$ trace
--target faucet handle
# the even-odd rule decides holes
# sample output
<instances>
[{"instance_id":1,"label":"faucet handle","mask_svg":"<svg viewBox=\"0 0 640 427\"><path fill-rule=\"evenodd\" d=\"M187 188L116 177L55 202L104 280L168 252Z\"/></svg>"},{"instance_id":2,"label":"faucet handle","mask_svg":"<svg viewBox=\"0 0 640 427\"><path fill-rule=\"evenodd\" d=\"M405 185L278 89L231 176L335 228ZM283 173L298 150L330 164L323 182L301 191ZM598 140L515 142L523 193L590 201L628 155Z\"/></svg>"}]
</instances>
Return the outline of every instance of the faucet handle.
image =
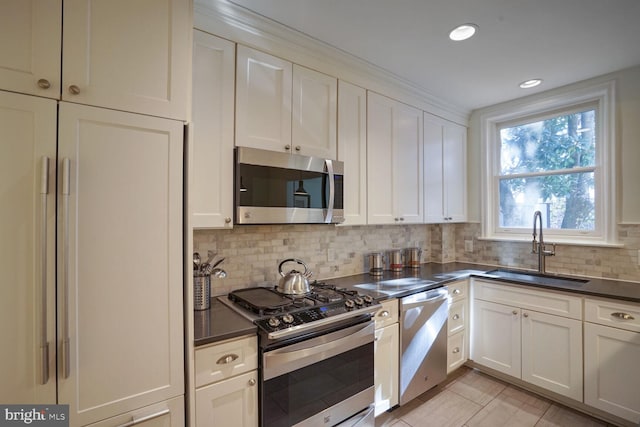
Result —
<instances>
[{"instance_id":1,"label":"faucet handle","mask_svg":"<svg viewBox=\"0 0 640 427\"><path fill-rule=\"evenodd\" d=\"M549 251L550 250L546 250L546 248L547 244L544 244L544 247L542 248L543 254L543 255L548 256L553 256L555 255L556 245L555 243L551 243L553 249Z\"/></svg>"},{"instance_id":2,"label":"faucet handle","mask_svg":"<svg viewBox=\"0 0 640 427\"><path fill-rule=\"evenodd\" d=\"M532 248L531 253L537 253L537 249L538 243L536 240L535 233L534 236L532 243Z\"/></svg>"}]
</instances>

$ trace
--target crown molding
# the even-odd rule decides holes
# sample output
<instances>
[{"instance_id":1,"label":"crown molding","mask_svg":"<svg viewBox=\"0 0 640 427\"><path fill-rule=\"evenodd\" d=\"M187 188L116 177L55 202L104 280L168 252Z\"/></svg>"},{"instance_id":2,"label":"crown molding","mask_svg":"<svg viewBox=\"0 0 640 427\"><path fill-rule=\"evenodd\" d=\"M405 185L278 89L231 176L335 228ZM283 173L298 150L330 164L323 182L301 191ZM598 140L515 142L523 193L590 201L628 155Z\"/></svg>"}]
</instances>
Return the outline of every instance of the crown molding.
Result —
<instances>
[{"instance_id":1,"label":"crown molding","mask_svg":"<svg viewBox=\"0 0 640 427\"><path fill-rule=\"evenodd\" d=\"M198 29L256 49L295 63L327 74L416 107L447 120L463 125L468 126L471 111L451 104L434 96L422 87L378 66L303 33L269 19L227 0L194 0L194 27Z\"/></svg>"}]
</instances>

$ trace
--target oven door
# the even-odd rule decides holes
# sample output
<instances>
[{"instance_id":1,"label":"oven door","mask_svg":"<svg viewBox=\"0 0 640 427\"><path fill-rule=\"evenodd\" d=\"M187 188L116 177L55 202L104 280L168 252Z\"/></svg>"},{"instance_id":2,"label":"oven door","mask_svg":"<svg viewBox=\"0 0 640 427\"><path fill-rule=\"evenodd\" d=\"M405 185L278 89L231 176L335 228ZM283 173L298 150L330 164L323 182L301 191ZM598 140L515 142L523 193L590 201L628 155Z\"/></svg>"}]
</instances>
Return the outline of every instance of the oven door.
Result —
<instances>
[{"instance_id":1,"label":"oven door","mask_svg":"<svg viewBox=\"0 0 640 427\"><path fill-rule=\"evenodd\" d=\"M261 358L261 427L317 426L333 426L359 413L374 403L374 321L369 321L343 329L270 351L264 351Z\"/></svg>"}]
</instances>

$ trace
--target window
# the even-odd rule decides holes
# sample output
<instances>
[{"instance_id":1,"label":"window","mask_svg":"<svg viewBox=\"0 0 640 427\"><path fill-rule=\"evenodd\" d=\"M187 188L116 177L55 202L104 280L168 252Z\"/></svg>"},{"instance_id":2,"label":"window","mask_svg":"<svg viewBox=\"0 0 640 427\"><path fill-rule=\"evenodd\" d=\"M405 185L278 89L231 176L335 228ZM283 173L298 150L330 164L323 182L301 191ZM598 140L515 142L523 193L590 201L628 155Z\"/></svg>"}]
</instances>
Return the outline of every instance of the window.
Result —
<instances>
[{"instance_id":1,"label":"window","mask_svg":"<svg viewBox=\"0 0 640 427\"><path fill-rule=\"evenodd\" d=\"M615 239L615 185L613 171L615 139L613 129L613 82L599 86L541 99L497 112L493 111L481 118L486 157L484 186L487 194L483 224L485 237L514 240L531 239L534 211L541 211L547 240L562 243L612 244Z\"/></svg>"}]
</instances>

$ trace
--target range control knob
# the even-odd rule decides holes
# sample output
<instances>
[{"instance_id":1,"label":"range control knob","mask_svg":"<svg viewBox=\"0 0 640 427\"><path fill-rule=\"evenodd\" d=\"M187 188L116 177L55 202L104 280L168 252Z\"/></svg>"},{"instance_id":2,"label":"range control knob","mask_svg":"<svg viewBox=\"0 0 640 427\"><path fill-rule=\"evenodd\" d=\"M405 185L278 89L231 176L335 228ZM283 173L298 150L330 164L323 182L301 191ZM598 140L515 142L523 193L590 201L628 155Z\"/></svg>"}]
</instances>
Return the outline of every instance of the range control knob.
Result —
<instances>
[{"instance_id":1,"label":"range control knob","mask_svg":"<svg viewBox=\"0 0 640 427\"><path fill-rule=\"evenodd\" d=\"M291 314L287 314L282 317L282 321L286 324L290 324L294 322L294 318Z\"/></svg>"},{"instance_id":2,"label":"range control knob","mask_svg":"<svg viewBox=\"0 0 640 427\"><path fill-rule=\"evenodd\" d=\"M364 295L363 298L365 303L370 304L373 302L373 298L369 295Z\"/></svg>"},{"instance_id":3,"label":"range control knob","mask_svg":"<svg viewBox=\"0 0 640 427\"><path fill-rule=\"evenodd\" d=\"M274 328L280 325L280 321L278 318L274 317L273 317L268 320L268 322L269 326L274 327Z\"/></svg>"},{"instance_id":4,"label":"range control knob","mask_svg":"<svg viewBox=\"0 0 640 427\"><path fill-rule=\"evenodd\" d=\"M353 301L351 300L346 300L344 304L347 309L353 309L355 305Z\"/></svg>"},{"instance_id":5,"label":"range control knob","mask_svg":"<svg viewBox=\"0 0 640 427\"><path fill-rule=\"evenodd\" d=\"M355 304L359 306L362 306L364 303L363 299L359 297L358 297L354 299Z\"/></svg>"}]
</instances>

